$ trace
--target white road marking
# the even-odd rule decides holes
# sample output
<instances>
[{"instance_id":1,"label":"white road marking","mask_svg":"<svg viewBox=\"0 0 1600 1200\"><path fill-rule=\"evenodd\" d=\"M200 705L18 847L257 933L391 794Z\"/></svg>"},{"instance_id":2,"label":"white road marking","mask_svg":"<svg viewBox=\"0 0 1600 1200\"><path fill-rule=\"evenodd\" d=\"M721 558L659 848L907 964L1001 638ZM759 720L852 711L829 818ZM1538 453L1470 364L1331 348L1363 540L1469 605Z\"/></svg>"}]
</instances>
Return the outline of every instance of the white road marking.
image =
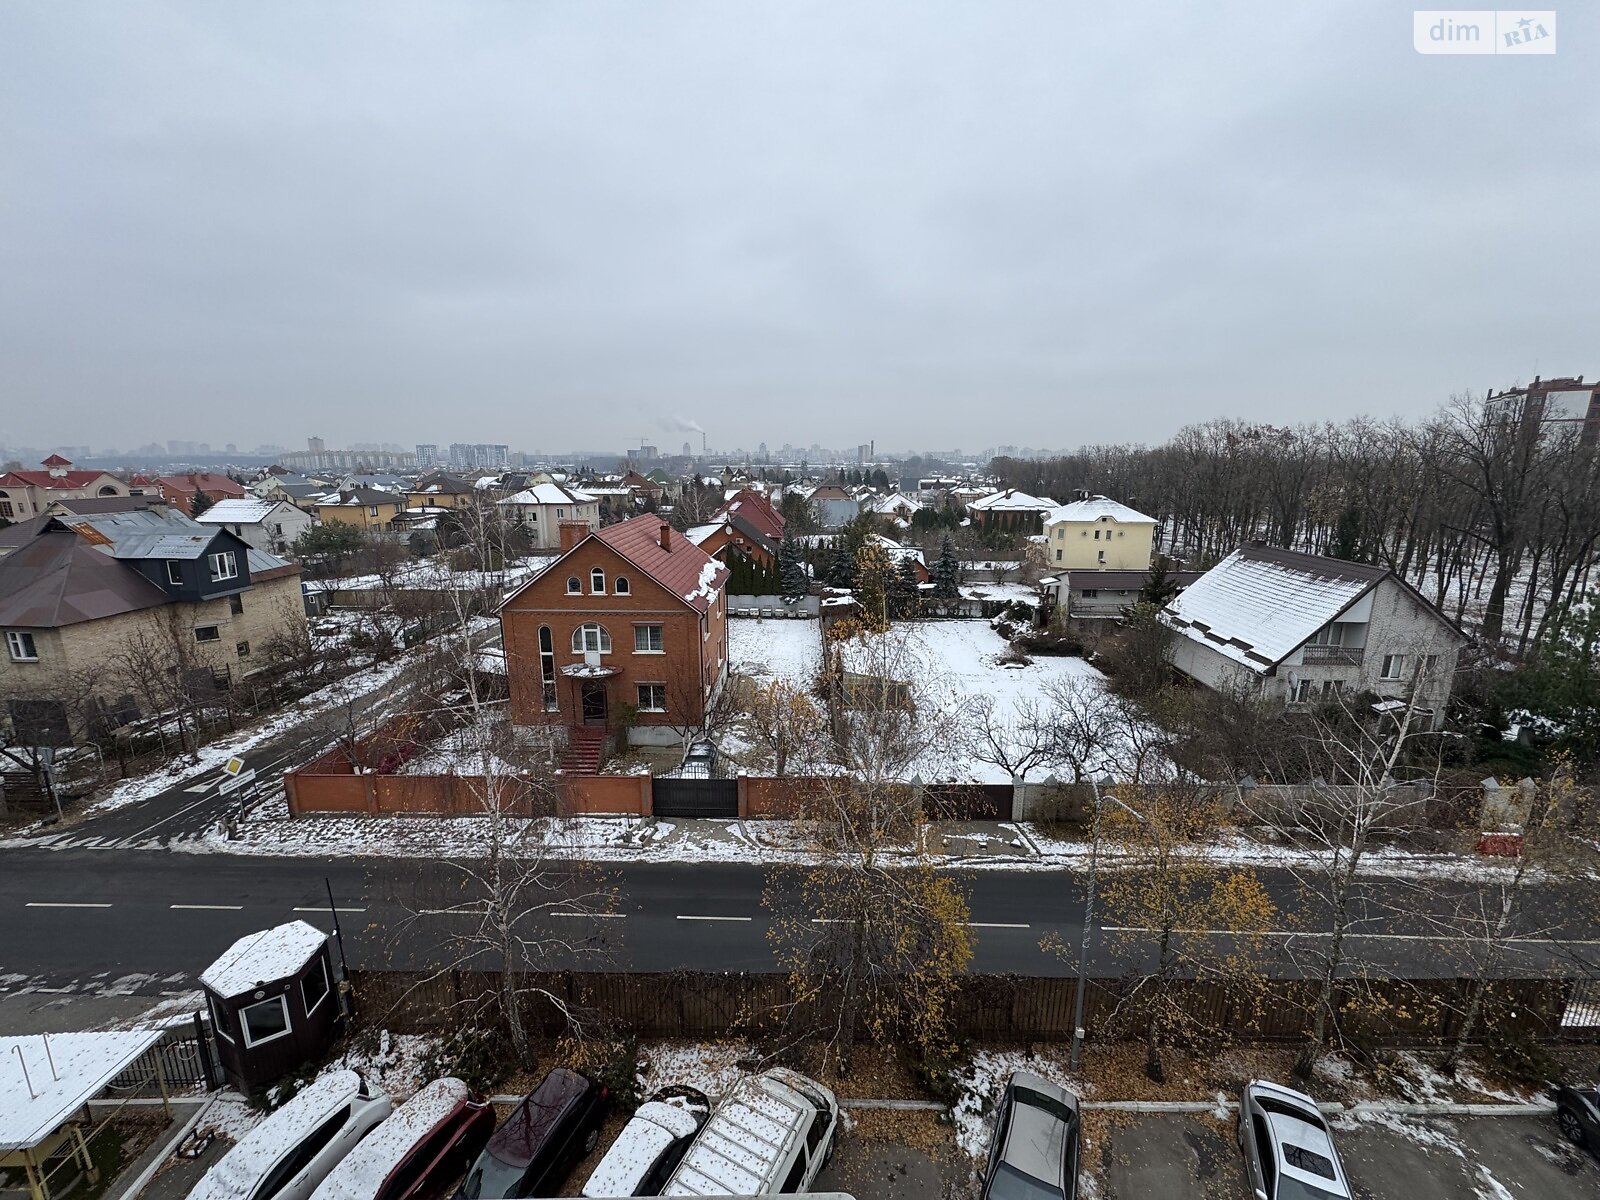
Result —
<instances>
[{"instance_id":1,"label":"white road marking","mask_svg":"<svg viewBox=\"0 0 1600 1200\"><path fill-rule=\"evenodd\" d=\"M27 902L24 907L35 908L102 909L108 909L112 907L112 903L68 902Z\"/></svg>"},{"instance_id":2,"label":"white road marking","mask_svg":"<svg viewBox=\"0 0 1600 1200\"><path fill-rule=\"evenodd\" d=\"M1026 923L1010 923L970 921L966 923L973 928L1016 929L1027 929L1032 927Z\"/></svg>"},{"instance_id":3,"label":"white road marking","mask_svg":"<svg viewBox=\"0 0 1600 1200\"><path fill-rule=\"evenodd\" d=\"M209 904L173 904L168 907L173 910L226 911L242 911L243 905Z\"/></svg>"},{"instance_id":4,"label":"white road marking","mask_svg":"<svg viewBox=\"0 0 1600 1200\"><path fill-rule=\"evenodd\" d=\"M810 923L831 923L848 924L852 923L850 919L832 918L812 918Z\"/></svg>"},{"instance_id":5,"label":"white road marking","mask_svg":"<svg viewBox=\"0 0 1600 1200\"><path fill-rule=\"evenodd\" d=\"M749 916L690 915L679 914L675 918L679 920L694 921L749 922L754 919Z\"/></svg>"},{"instance_id":6,"label":"white road marking","mask_svg":"<svg viewBox=\"0 0 1600 1200\"><path fill-rule=\"evenodd\" d=\"M1379 933L1347 931L1344 936L1348 938L1362 938L1372 940L1393 940L1447 943L1460 942L1481 943L1484 939L1454 935ZM1257 935L1244 934L1237 930L1213 929L1174 929L1175 934L1207 936L1258 936L1284 938L1331 938L1331 931L1264 931ZM1592 940L1549 938L1507 938L1505 944L1600 946L1600 940ZM1105 932L1158 933L1162 931L1148 927L1108 926L1097 927Z\"/></svg>"},{"instance_id":7,"label":"white road marking","mask_svg":"<svg viewBox=\"0 0 1600 1200\"><path fill-rule=\"evenodd\" d=\"M210 782L205 782L182 789L185 792L191 794L202 794L210 791L215 785Z\"/></svg>"},{"instance_id":8,"label":"white road marking","mask_svg":"<svg viewBox=\"0 0 1600 1200\"><path fill-rule=\"evenodd\" d=\"M594 913L557 911L547 915L556 918L597 919L622 919L627 915L622 913Z\"/></svg>"},{"instance_id":9,"label":"white road marking","mask_svg":"<svg viewBox=\"0 0 1600 1200\"><path fill-rule=\"evenodd\" d=\"M317 913L324 913L330 911L328 906L307 906L303 907L295 907L292 911L296 912ZM332 911L340 913L364 913L368 910L363 907L335 907Z\"/></svg>"}]
</instances>

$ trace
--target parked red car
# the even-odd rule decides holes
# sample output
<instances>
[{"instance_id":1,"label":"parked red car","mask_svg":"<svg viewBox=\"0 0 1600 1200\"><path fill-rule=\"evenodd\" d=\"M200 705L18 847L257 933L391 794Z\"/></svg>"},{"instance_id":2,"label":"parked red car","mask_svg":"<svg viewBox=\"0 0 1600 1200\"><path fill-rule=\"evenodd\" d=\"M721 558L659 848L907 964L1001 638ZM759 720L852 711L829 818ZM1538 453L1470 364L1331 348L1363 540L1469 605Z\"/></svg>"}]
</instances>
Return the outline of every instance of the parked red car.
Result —
<instances>
[{"instance_id":1,"label":"parked red car","mask_svg":"<svg viewBox=\"0 0 1600 1200\"><path fill-rule=\"evenodd\" d=\"M311 1200L431 1200L446 1195L488 1143L495 1125L495 1113L489 1103L475 1101L464 1081L446 1076L427 1085L385 1119L336 1166L315 1192Z\"/></svg>"}]
</instances>

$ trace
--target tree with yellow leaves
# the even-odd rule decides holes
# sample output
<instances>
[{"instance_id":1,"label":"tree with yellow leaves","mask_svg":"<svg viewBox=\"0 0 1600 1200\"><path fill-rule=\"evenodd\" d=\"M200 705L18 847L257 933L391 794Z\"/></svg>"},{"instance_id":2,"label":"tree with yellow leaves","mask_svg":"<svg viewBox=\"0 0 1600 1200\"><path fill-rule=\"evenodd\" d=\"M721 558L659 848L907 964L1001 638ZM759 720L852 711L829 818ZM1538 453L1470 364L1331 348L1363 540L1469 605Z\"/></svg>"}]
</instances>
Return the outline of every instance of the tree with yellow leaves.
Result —
<instances>
[{"instance_id":1,"label":"tree with yellow leaves","mask_svg":"<svg viewBox=\"0 0 1600 1200\"><path fill-rule=\"evenodd\" d=\"M861 621L869 632L879 633L887 630L889 626L888 599L890 582L894 572L894 566L884 546L870 537L858 549L855 556L857 586L856 597L862 612Z\"/></svg>"},{"instance_id":2,"label":"tree with yellow leaves","mask_svg":"<svg viewBox=\"0 0 1600 1200\"><path fill-rule=\"evenodd\" d=\"M1267 937L1277 910L1256 874L1220 863L1206 851L1226 817L1214 789L1169 783L1138 788L1119 786L1117 798L1104 799L1102 836L1117 852L1116 866L1104 875L1100 887L1105 925L1116 929L1107 946L1129 962L1136 975L1113 1017L1114 1024L1143 1022L1147 1073L1154 1082L1163 1081L1162 1049L1173 1042L1195 1045L1220 1036L1221 1031L1207 1020L1208 1012L1185 994L1193 982L1220 984L1245 1003L1259 999L1265 992Z\"/></svg>"},{"instance_id":3,"label":"tree with yellow leaves","mask_svg":"<svg viewBox=\"0 0 1600 1200\"><path fill-rule=\"evenodd\" d=\"M812 698L787 680L777 679L753 689L749 698L746 728L750 741L773 757L775 775L783 777L791 764L799 765L802 770L814 764L825 751L828 732L827 721L821 709Z\"/></svg>"}]
</instances>

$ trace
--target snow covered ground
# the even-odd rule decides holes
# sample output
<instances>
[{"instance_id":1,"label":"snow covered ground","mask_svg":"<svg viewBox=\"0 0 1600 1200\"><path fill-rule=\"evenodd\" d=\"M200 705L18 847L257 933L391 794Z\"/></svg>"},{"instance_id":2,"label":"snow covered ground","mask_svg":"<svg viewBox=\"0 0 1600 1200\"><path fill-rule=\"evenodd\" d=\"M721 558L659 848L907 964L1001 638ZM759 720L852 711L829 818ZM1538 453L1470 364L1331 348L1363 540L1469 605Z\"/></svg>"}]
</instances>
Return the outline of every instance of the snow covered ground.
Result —
<instances>
[{"instance_id":1,"label":"snow covered ground","mask_svg":"<svg viewBox=\"0 0 1600 1200\"><path fill-rule=\"evenodd\" d=\"M1009 646L984 620L929 620L896 623L889 632L846 647L845 666L866 672L891 664L895 673L914 680L920 698L936 702L953 715L986 698L994 700L997 719L1006 720L1023 707L1046 704L1045 690L1053 684L1069 680L1103 690L1104 676L1081 658L1040 656L1027 663L1003 661ZM818 676L822 651L820 628L816 622L730 622L730 663L733 670L761 681L784 679L798 687L809 688ZM945 743L918 765L918 774L928 782L1011 783L1011 774L996 765L974 760L959 741Z\"/></svg>"},{"instance_id":2,"label":"snow covered ground","mask_svg":"<svg viewBox=\"0 0 1600 1200\"><path fill-rule=\"evenodd\" d=\"M333 578L308 582L307 587L313 591L347 591L378 590L388 586L403 588L472 591L501 586L507 590L520 585L543 571L555 560L553 556L535 556L510 563L501 571L453 571L436 557L404 564L387 578L376 574Z\"/></svg>"}]
</instances>

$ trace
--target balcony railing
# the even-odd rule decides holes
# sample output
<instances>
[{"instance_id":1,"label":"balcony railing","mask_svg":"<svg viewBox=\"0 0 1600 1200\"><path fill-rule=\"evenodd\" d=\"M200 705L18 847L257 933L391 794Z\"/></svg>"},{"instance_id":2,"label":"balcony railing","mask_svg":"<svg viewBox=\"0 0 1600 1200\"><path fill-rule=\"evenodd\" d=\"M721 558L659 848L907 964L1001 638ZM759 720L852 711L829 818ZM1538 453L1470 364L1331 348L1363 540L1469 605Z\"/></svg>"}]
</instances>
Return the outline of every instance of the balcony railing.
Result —
<instances>
[{"instance_id":1,"label":"balcony railing","mask_svg":"<svg viewBox=\"0 0 1600 1200\"><path fill-rule=\"evenodd\" d=\"M1364 648L1320 645L1305 645L1303 649L1303 661L1305 665L1336 665L1359 666L1363 660Z\"/></svg>"}]
</instances>

